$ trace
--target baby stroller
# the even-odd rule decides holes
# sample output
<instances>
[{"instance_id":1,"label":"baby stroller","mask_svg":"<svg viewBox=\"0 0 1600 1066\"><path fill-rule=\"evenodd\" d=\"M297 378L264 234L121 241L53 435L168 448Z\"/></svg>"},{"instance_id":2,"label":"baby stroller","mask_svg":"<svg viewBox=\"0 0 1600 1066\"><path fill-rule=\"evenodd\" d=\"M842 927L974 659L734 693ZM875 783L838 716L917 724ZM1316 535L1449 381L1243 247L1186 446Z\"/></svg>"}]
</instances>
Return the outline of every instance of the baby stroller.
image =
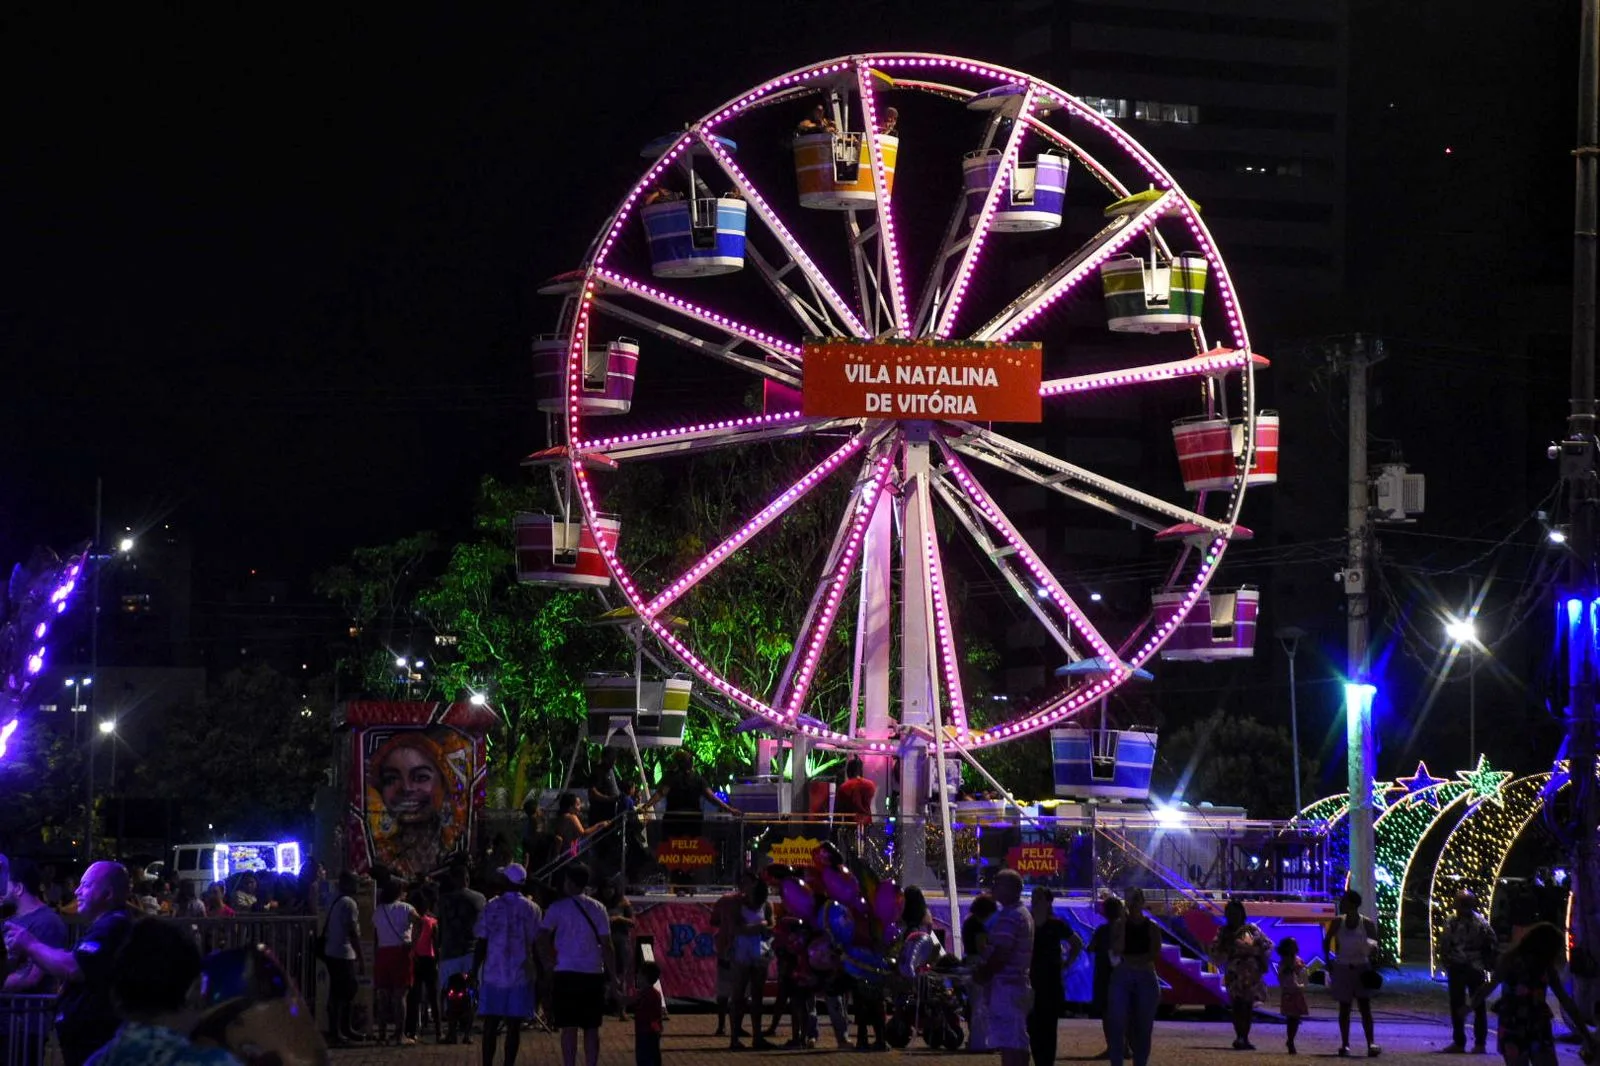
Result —
<instances>
[{"instance_id":1,"label":"baby stroller","mask_svg":"<svg viewBox=\"0 0 1600 1066\"><path fill-rule=\"evenodd\" d=\"M470 1043L477 1000L476 990L469 974L458 972L450 976L445 986L443 1016L448 1035L444 1043L455 1043L458 1033Z\"/></svg>"},{"instance_id":2,"label":"baby stroller","mask_svg":"<svg viewBox=\"0 0 1600 1066\"><path fill-rule=\"evenodd\" d=\"M891 1012L886 1026L885 1039L892 1046L903 1049L917 1033L933 1049L960 1050L964 1040L961 988L966 979L951 957L944 955L942 945L929 934L918 932L908 937L900 956L895 980L891 989Z\"/></svg>"}]
</instances>

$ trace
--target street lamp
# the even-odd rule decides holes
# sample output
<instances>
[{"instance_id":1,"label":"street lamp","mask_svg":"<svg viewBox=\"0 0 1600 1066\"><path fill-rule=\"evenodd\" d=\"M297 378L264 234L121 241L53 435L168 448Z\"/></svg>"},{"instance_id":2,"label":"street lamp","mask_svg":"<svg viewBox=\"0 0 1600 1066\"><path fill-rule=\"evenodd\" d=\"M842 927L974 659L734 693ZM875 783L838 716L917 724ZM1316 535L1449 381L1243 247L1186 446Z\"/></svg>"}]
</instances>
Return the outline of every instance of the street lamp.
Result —
<instances>
[{"instance_id":1,"label":"street lamp","mask_svg":"<svg viewBox=\"0 0 1600 1066\"><path fill-rule=\"evenodd\" d=\"M1475 621L1470 617L1450 621L1445 628L1446 635L1454 645L1453 652L1458 654L1463 646L1467 649L1469 661L1469 753L1466 765L1474 765L1477 755L1477 747L1475 737L1475 722L1476 658L1478 643Z\"/></svg>"},{"instance_id":2,"label":"street lamp","mask_svg":"<svg viewBox=\"0 0 1600 1066\"><path fill-rule=\"evenodd\" d=\"M87 802L85 844L85 857L92 862L95 831L95 802L96 780L95 766L97 742L92 733L89 738L89 750L87 784ZM113 737L116 730L116 723L114 719L105 719L98 722L98 733L104 737ZM114 785L116 749L113 742L112 753L112 776Z\"/></svg>"},{"instance_id":3,"label":"street lamp","mask_svg":"<svg viewBox=\"0 0 1600 1066\"><path fill-rule=\"evenodd\" d=\"M118 546L120 552L124 554L130 553L135 547L135 540L130 536L125 536L120 539Z\"/></svg>"},{"instance_id":4,"label":"street lamp","mask_svg":"<svg viewBox=\"0 0 1600 1066\"><path fill-rule=\"evenodd\" d=\"M1310 635L1307 631L1297 626L1286 626L1278 628L1276 635L1288 656L1289 668L1292 755L1295 813L1295 819L1303 808L1301 790L1301 775L1298 730L1296 669L1296 659L1300 640Z\"/></svg>"}]
</instances>

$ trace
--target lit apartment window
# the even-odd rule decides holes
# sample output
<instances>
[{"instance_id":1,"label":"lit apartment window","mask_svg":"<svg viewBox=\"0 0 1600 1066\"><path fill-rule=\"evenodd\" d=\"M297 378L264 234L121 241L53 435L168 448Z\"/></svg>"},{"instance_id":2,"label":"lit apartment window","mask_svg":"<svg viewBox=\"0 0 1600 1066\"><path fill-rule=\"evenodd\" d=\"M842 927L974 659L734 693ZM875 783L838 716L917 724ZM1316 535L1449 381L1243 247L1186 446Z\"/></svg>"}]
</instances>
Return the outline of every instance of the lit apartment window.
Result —
<instances>
[{"instance_id":1,"label":"lit apartment window","mask_svg":"<svg viewBox=\"0 0 1600 1066\"><path fill-rule=\"evenodd\" d=\"M149 594L126 594L120 597L120 608L122 613L135 615L149 613L151 609Z\"/></svg>"},{"instance_id":2,"label":"lit apartment window","mask_svg":"<svg viewBox=\"0 0 1600 1066\"><path fill-rule=\"evenodd\" d=\"M436 646L456 646L459 640L458 636L453 634L435 634L435 642Z\"/></svg>"},{"instance_id":3,"label":"lit apartment window","mask_svg":"<svg viewBox=\"0 0 1600 1066\"><path fill-rule=\"evenodd\" d=\"M1197 105L1175 104L1156 101L1135 101L1133 105L1133 117L1138 120L1155 123L1188 124L1197 124L1199 120L1199 109Z\"/></svg>"},{"instance_id":4,"label":"lit apartment window","mask_svg":"<svg viewBox=\"0 0 1600 1066\"><path fill-rule=\"evenodd\" d=\"M1080 99L1088 106L1104 116L1115 119L1126 118L1129 113L1129 101L1125 99L1099 96L1085 96Z\"/></svg>"},{"instance_id":5,"label":"lit apartment window","mask_svg":"<svg viewBox=\"0 0 1600 1066\"><path fill-rule=\"evenodd\" d=\"M1298 160L1283 160L1274 162L1247 163L1236 165L1234 169L1236 173L1264 176L1287 177L1303 177L1303 163Z\"/></svg>"}]
</instances>

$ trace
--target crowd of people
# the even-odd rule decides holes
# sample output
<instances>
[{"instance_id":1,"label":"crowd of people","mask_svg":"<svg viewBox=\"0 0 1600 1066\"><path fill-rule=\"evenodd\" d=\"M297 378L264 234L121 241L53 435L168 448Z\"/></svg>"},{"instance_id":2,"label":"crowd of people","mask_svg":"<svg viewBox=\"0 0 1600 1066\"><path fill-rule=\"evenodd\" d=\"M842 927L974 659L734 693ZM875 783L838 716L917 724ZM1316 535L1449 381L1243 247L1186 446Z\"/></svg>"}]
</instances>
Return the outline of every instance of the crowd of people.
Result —
<instances>
[{"instance_id":1,"label":"crowd of people","mask_svg":"<svg viewBox=\"0 0 1600 1066\"><path fill-rule=\"evenodd\" d=\"M95 862L86 869L73 890L71 901L55 908L45 899L43 874L31 862L0 860L6 876L5 992L54 997L53 1017L23 1012L11 1018L5 1033L7 1061L31 1062L52 1028L64 1066L131 1066L154 1063L176 1066L239 1066L244 1051L235 1039L260 1047L262 1018L271 1015L278 1047L317 1044L292 983L269 955L252 946L215 952L203 957L195 926L150 913L126 867L116 862ZM258 1010L270 1000L294 1003L285 1010ZM80 925L74 938L62 913L71 913Z\"/></svg>"}]
</instances>

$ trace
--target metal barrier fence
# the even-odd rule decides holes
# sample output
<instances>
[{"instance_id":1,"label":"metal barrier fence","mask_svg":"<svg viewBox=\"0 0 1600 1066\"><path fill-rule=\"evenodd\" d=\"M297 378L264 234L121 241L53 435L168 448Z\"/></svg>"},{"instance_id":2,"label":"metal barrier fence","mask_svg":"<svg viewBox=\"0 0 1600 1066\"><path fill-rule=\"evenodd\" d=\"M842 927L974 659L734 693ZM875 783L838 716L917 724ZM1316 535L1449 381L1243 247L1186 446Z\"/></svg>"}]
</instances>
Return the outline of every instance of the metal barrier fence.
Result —
<instances>
[{"instance_id":1,"label":"metal barrier fence","mask_svg":"<svg viewBox=\"0 0 1600 1066\"><path fill-rule=\"evenodd\" d=\"M980 888L996 870L1016 860L1018 848L1045 846L1043 866L1035 859L1021 870L1027 882L1075 895L1092 895L1105 888L1179 889L1194 896L1224 898L1235 893L1258 899L1320 899L1329 894L1330 872L1326 836L1318 826L1191 813L1185 826L1172 825L1158 812L1131 806L1077 817L1027 817L1011 809L954 813L951 830L958 888L969 891ZM648 855L641 876L627 879L640 887L666 882L669 888L715 889L731 884L747 862L760 856L807 865L811 846L830 841L850 858L886 875L902 879L908 862L922 868L921 880L943 881L946 840L938 818L875 818L860 827L852 816L778 815L750 813L736 818L711 813L702 820L697 833L707 851L698 870L670 872L653 867L667 824L657 817L644 822ZM601 848L586 848L581 860L615 874L618 861L605 862Z\"/></svg>"},{"instance_id":2,"label":"metal barrier fence","mask_svg":"<svg viewBox=\"0 0 1600 1066\"><path fill-rule=\"evenodd\" d=\"M62 1059L53 1033L56 997L49 995L0 994L0 1055L5 1066L58 1066Z\"/></svg>"},{"instance_id":3,"label":"metal barrier fence","mask_svg":"<svg viewBox=\"0 0 1600 1066\"><path fill-rule=\"evenodd\" d=\"M231 917L194 919L190 918L164 918L160 920L186 927L191 931L202 954L228 948L261 944L271 950L285 970L304 991L308 989L316 960L311 955L311 939L320 930L319 919L309 916L274 916L263 914L244 914ZM66 915L70 943L76 944L88 924L77 916Z\"/></svg>"}]
</instances>

